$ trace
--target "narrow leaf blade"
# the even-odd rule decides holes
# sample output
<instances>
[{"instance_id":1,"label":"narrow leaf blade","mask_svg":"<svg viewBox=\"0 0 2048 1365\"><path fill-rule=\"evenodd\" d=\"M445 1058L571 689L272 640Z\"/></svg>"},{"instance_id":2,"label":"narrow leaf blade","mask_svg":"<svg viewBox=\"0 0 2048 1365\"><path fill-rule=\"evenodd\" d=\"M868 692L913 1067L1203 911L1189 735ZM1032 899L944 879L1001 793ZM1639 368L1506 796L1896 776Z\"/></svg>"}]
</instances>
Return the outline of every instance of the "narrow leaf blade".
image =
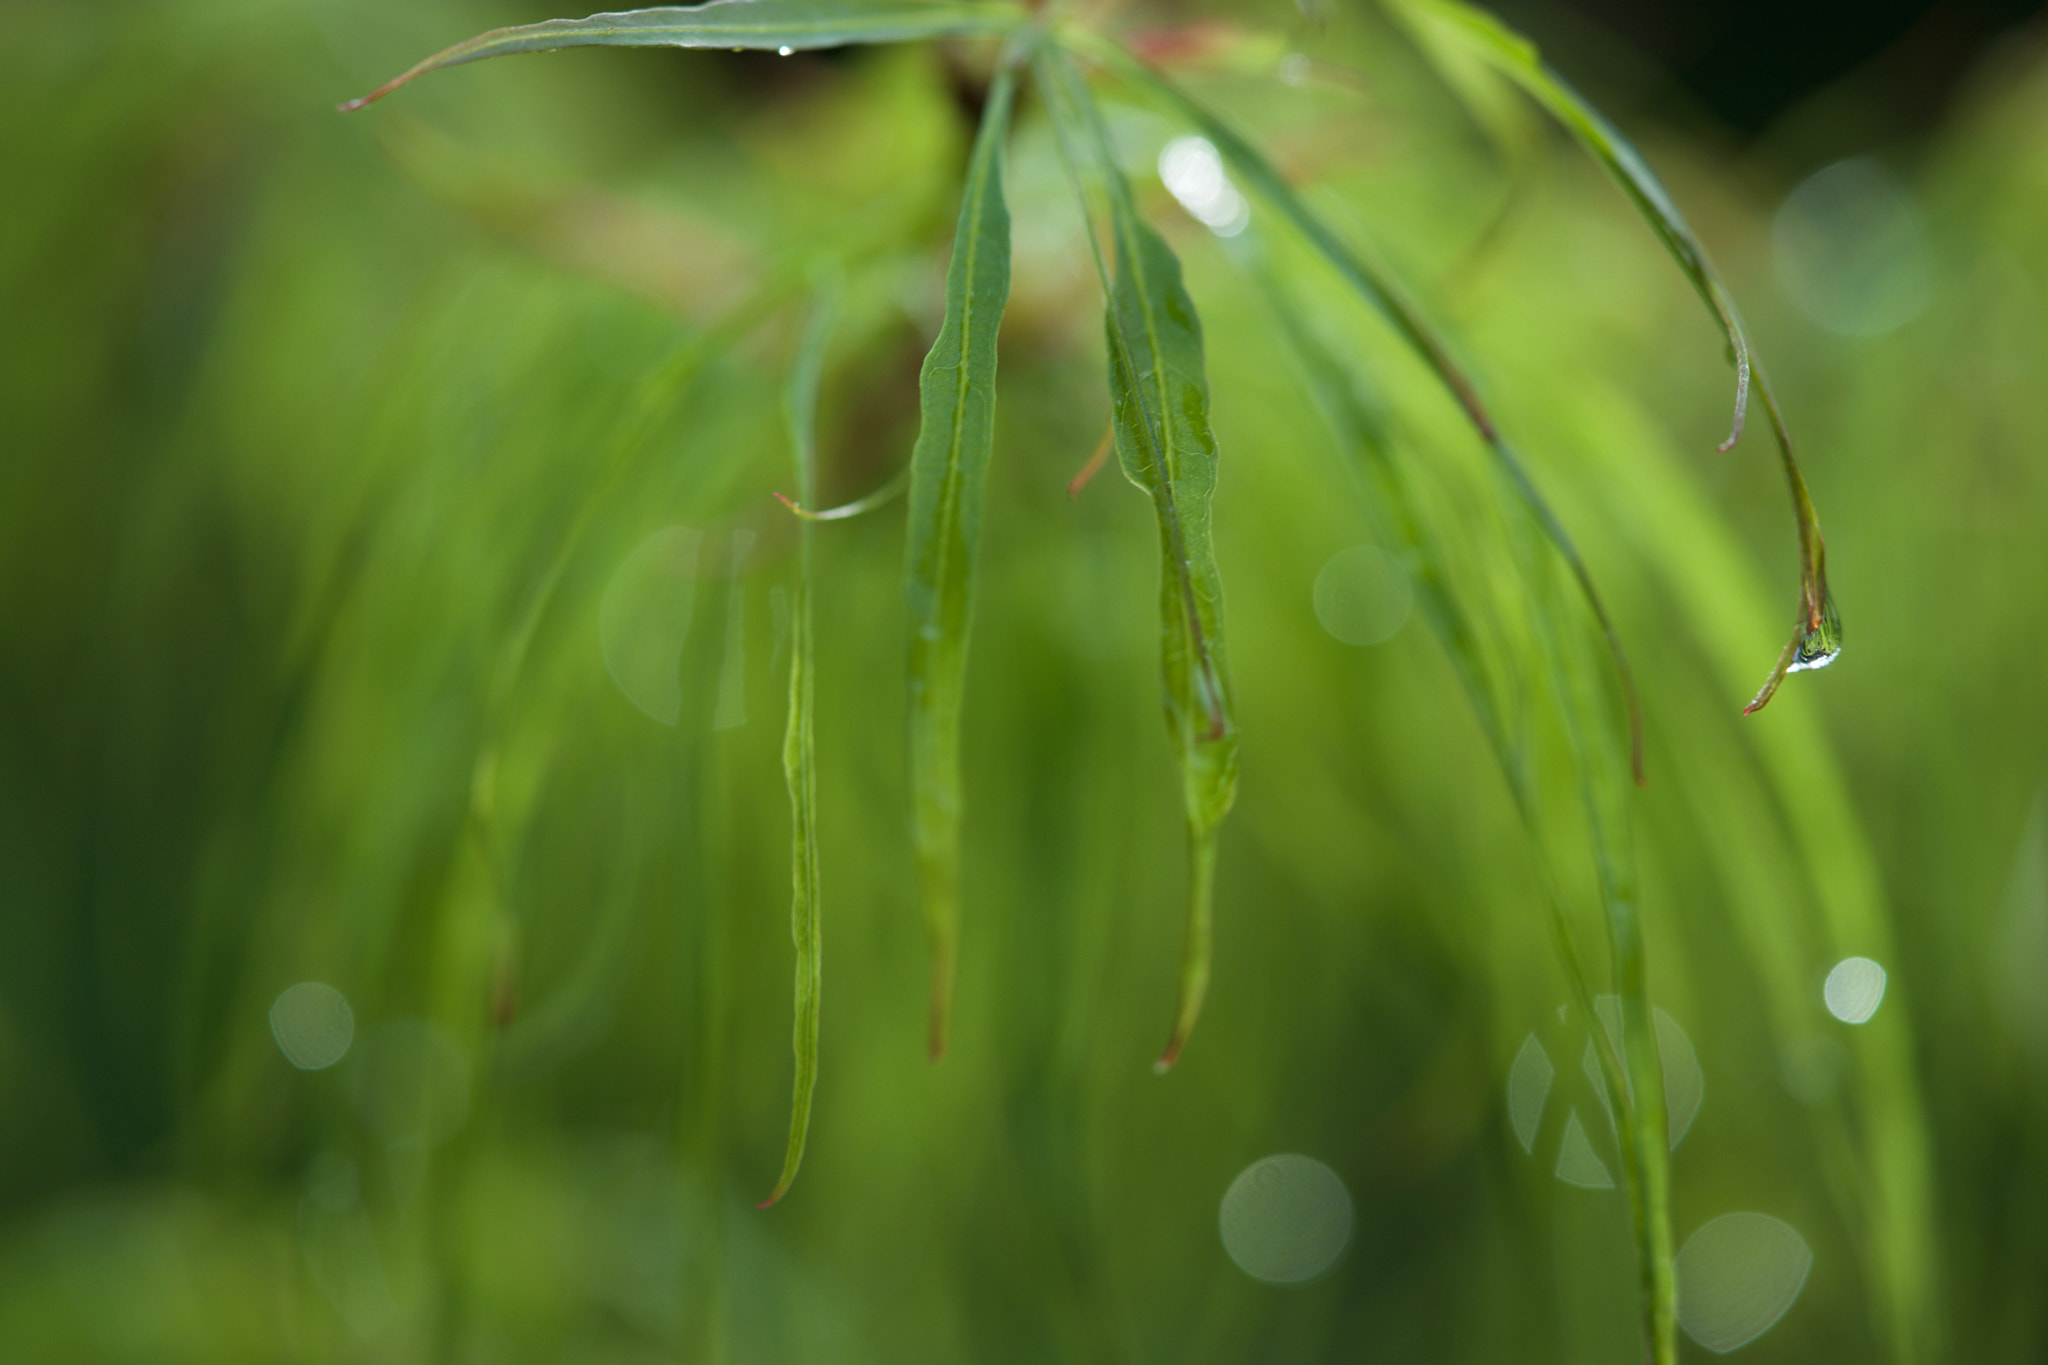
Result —
<instances>
[{"instance_id":1,"label":"narrow leaf blade","mask_svg":"<svg viewBox=\"0 0 2048 1365\"><path fill-rule=\"evenodd\" d=\"M796 956L792 1042L795 1062L790 1131L784 1164L776 1186L759 1207L773 1206L788 1190L798 1171L804 1151L818 1073L820 1002L822 978L821 908L817 829L817 786L814 722L814 679L812 527L807 521L799 527L799 573L793 597L789 708L782 760L792 813L792 932ZM825 350L836 320L837 298L828 292L818 299L801 343L785 397L785 415L791 439L799 498L810 500L815 484L815 409Z\"/></svg>"},{"instance_id":2,"label":"narrow leaf blade","mask_svg":"<svg viewBox=\"0 0 2048 1365\"><path fill-rule=\"evenodd\" d=\"M961 819L960 722L985 476L992 449L998 333L1009 290L1010 227L1002 176L1003 148L1015 92L1015 70L1005 65L992 85L968 171L947 280L945 317L920 376L921 429L913 452L905 582L910 630L908 735L913 798L913 829L931 957L929 1049L936 1060L946 1049L959 916Z\"/></svg>"},{"instance_id":3,"label":"narrow leaf blade","mask_svg":"<svg viewBox=\"0 0 2048 1365\"><path fill-rule=\"evenodd\" d=\"M1077 142L1087 144L1106 199L1115 270L1097 254L1107 301L1105 328L1115 447L1124 472L1152 501L1159 530L1162 563L1160 613L1163 695L1169 731L1179 761L1190 850L1186 935L1173 1031L1155 1069L1173 1066L1198 1020L1210 977L1216 832L1236 797L1238 750L1225 661L1222 586L1213 551L1212 510L1219 456L1208 418L1209 402L1200 319L1182 281L1179 262L1163 239L1140 216L1088 91L1063 54L1040 54L1038 73L1070 169L1078 166ZM1084 218L1091 211L1076 168Z\"/></svg>"},{"instance_id":4,"label":"narrow leaf blade","mask_svg":"<svg viewBox=\"0 0 2048 1365\"><path fill-rule=\"evenodd\" d=\"M349 113L432 71L499 56L580 46L714 48L789 51L1009 32L1020 24L1023 14L1011 6L923 0L710 0L697 6L668 6L594 14L581 19L557 19L489 31L432 55L371 93L338 106Z\"/></svg>"}]
</instances>

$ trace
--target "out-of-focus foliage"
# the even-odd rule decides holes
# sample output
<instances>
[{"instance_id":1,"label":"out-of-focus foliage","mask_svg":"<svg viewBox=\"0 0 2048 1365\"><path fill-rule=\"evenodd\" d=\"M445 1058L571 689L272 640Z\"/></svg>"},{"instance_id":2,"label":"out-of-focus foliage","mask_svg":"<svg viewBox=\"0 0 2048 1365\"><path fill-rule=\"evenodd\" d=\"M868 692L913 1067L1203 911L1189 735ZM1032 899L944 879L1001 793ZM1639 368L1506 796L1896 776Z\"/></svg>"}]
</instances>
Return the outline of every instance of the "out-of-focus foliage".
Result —
<instances>
[{"instance_id":1,"label":"out-of-focus foliage","mask_svg":"<svg viewBox=\"0 0 2048 1365\"><path fill-rule=\"evenodd\" d=\"M1612 1162L1522 836L1483 731L1420 616L1369 649L1332 638L1328 567L1375 532L1265 297L1153 170L1178 126L1102 87L1139 206L1179 253L1205 328L1242 782L1216 865L1216 968L1201 1033L1169 1078L1148 1069L1177 989L1186 836L1158 716L1157 538L1147 500L1108 480L1065 496L1109 419L1095 281L1042 107L1023 99L1005 170L1015 241L962 738L967 894L950 1058L925 1061L926 958L906 816L901 506L814 530L819 830L828 942L820 1075L802 1183L763 1213L789 1120L789 816L780 767L795 526L779 400L815 267L836 260L848 292L820 403L820 501L864 494L909 458L986 52L574 53L456 69L350 120L331 108L458 37L547 12L491 6L222 1L11 7L0 65L0 700L0 1359L93 1360L1629 1359L1636 1348L1625 1216L1617 1193L1559 1182L1567 1107ZM1852 165L1886 197L1632 126L1746 307L1825 514L1849 649L1746 721L1736 715L1782 631L1793 555L1776 465L1760 442L1717 455L1728 391L1715 330L1612 185L1548 133L1513 170L1399 34L1353 7L1316 34L1279 7L1231 16L1293 37L1271 54L1178 74L1265 143L1320 208L1417 284L1586 555L1640 675L1650 781L1634 813L1652 994L1697 1050L1702 1098L1672 1162L1677 1240L1749 1211L1789 1223L1812 1253L1803 1295L1746 1353L1755 1359L2033 1359L2048 1340L2048 718L2042 713L2048 526L2048 64L2024 45L2002 52L1943 131ZM1415 361L1254 212L1325 343L1359 365L1421 499L1470 540L1446 547L1470 601L1511 603L1485 455ZM1349 1248L1301 1288L1250 1279L1217 1233L1237 1173L1286 1151L1314 1156L1349 1189ZM1509 1073L1533 1036L1558 1076L1527 1153L1509 1109ZM1865 1025L1830 1016L1822 983L1852 954L1884 965L1885 996ZM607 605L682 660L658 697L607 640Z\"/></svg>"}]
</instances>

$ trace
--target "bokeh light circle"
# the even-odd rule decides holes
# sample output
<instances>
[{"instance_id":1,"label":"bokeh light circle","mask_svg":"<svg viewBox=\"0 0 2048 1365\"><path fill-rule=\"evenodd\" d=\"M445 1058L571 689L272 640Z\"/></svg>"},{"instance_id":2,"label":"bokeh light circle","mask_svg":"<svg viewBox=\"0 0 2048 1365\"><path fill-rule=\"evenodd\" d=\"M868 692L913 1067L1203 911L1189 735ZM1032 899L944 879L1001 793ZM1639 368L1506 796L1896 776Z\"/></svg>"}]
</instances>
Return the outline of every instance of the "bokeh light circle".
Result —
<instances>
[{"instance_id":1,"label":"bokeh light circle","mask_svg":"<svg viewBox=\"0 0 2048 1365\"><path fill-rule=\"evenodd\" d=\"M277 997L268 1014L271 1030L281 1052L292 1065L303 1070L322 1070L339 1062L348 1052L354 1037L354 1016L346 999L337 989L323 983L308 981L290 986Z\"/></svg>"},{"instance_id":2,"label":"bokeh light circle","mask_svg":"<svg viewBox=\"0 0 2048 1365\"><path fill-rule=\"evenodd\" d=\"M1327 1165L1303 1155L1280 1154L1258 1160L1238 1175L1222 1198L1219 1220L1222 1241L1232 1260L1251 1277L1270 1283L1295 1284L1315 1278L1334 1262L1349 1240L1353 1219L1352 1199L1342 1180Z\"/></svg>"},{"instance_id":3,"label":"bokeh light circle","mask_svg":"<svg viewBox=\"0 0 2048 1365\"><path fill-rule=\"evenodd\" d=\"M1881 964L1867 957L1850 957L1840 962L1830 971L1823 988L1824 1003L1831 1014L1844 1023L1860 1025L1868 1021L1880 1006L1886 989L1887 975Z\"/></svg>"}]
</instances>

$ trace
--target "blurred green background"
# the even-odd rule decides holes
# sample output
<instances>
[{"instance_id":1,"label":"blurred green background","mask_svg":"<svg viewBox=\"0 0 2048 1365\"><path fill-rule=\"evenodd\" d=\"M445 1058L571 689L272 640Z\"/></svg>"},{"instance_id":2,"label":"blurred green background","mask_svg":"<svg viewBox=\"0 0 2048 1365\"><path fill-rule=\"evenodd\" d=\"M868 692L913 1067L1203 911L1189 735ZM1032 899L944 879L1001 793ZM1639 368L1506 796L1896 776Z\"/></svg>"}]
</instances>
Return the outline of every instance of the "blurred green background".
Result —
<instances>
[{"instance_id":1,"label":"blurred green background","mask_svg":"<svg viewBox=\"0 0 2048 1365\"><path fill-rule=\"evenodd\" d=\"M0 1361L1623 1361L1639 1350L1621 1197L1558 1178L1572 1135L1612 1158L1519 830L1494 763L1437 643L1361 565L1370 525L1236 248L1177 207L1154 167L1176 127L1103 91L1148 211L1179 249L1205 321L1223 472L1216 513L1244 741L1243 790L1222 838L1216 984L1181 1067L1151 1075L1173 1002L1185 855L1158 695L1151 513L1113 473L1066 497L1107 420L1096 287L1040 109L1023 103L1008 181L1017 239L967 714L968 892L953 1054L929 1065L902 747L902 505L819 531L819 739L826 923L823 1073L803 1176L771 1211L790 1087L787 805L779 769L793 529L779 395L808 279L834 270L850 290L823 394L824 495L863 494L907 457L985 50L772 56L579 52L462 67L345 119L332 104L532 4L214 0L7 6L0 27ZM2024 32L1983 50L1934 121L1902 131L1866 72L1823 87L1739 137L1623 47L1574 22L1553 57L1636 135L1725 271L1780 388L1826 528L1849 648L1742 720L1796 605L1792 524L1763 432L1718 455L1732 385L1710 322L1619 193L1551 129L1494 143L1376 11L1341 5L1318 27L1276 2L1226 10L1255 33L1179 74L1250 129L1445 322L1592 564L1642 677L1651 779L1635 810L1653 996L1691 1040L1702 1102L1676 1157L1676 1240L1733 1211L1769 1214L1811 1250L1803 1293L1743 1354L1760 1360L2041 1360L2048 1342L2048 459L2048 51ZM1342 1182L1351 1222L1298 1286L1260 1281L1218 1231L1237 1174L1278 1152L1313 1156ZM1382 328L1301 274L1451 502L1480 456ZM1823 983L1851 955L1882 963L1887 989L1865 1024L1831 1014ZM1511 1114L1508 1075L1534 1037L1558 1080ZM1506 563L1473 513L1468 561Z\"/></svg>"}]
</instances>

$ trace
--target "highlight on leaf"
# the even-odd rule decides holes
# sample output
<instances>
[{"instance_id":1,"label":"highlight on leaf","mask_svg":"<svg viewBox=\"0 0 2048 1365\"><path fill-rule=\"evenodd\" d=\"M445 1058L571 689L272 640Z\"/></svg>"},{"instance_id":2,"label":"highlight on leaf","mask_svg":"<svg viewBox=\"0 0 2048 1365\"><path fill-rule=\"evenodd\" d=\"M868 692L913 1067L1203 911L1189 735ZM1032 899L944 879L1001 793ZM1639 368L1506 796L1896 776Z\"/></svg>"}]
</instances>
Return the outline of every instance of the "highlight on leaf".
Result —
<instances>
[{"instance_id":1,"label":"highlight on leaf","mask_svg":"<svg viewBox=\"0 0 2048 1365\"><path fill-rule=\"evenodd\" d=\"M998 334L1009 291L1010 223L1003 187L1003 153L1017 81L1012 58L1006 54L988 95L969 164L947 277L945 318L920 374L920 429L909 466L911 504L906 548L905 591L910 630L908 668L912 829L931 955L928 1046L934 1060L946 1051L959 916L962 807L959 734L985 476L992 449Z\"/></svg>"}]
</instances>

